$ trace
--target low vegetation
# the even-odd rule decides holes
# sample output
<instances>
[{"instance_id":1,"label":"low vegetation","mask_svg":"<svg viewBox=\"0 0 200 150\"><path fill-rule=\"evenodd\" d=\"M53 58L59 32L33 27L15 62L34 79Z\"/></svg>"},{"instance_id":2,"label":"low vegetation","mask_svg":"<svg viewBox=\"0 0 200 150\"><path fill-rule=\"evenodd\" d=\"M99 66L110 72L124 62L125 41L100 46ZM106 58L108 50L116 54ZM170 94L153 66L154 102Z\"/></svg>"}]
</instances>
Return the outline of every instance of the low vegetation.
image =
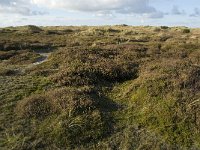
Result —
<instances>
[{"instance_id":1,"label":"low vegetation","mask_svg":"<svg viewBox=\"0 0 200 150\"><path fill-rule=\"evenodd\" d=\"M0 149L93 149L97 150L108 149L116 150L133 149L200 149L200 143L200 67L200 30L183 27L169 27L165 26L157 27L146 26L142 27L134 27L125 25L94 27L83 26L79 27L39 27L30 25L21 27L9 27L0 29L0 124Z\"/></svg>"}]
</instances>

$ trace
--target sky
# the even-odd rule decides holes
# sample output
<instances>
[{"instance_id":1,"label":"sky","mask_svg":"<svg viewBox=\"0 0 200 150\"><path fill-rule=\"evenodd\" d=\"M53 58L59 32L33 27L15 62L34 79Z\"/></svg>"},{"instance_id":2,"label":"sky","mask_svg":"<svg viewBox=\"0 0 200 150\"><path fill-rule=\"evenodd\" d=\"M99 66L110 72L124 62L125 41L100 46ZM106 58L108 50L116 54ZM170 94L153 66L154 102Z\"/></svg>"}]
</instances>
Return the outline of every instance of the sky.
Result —
<instances>
[{"instance_id":1,"label":"sky","mask_svg":"<svg viewBox=\"0 0 200 150\"><path fill-rule=\"evenodd\" d=\"M138 26L140 25L147 26L145 25L158 26L164 25L169 26L179 26L196 27L200 27L200 0L0 0L0 27L13 26L31 25L46 26L58 26L81 25L115 25L124 24Z\"/></svg>"}]
</instances>

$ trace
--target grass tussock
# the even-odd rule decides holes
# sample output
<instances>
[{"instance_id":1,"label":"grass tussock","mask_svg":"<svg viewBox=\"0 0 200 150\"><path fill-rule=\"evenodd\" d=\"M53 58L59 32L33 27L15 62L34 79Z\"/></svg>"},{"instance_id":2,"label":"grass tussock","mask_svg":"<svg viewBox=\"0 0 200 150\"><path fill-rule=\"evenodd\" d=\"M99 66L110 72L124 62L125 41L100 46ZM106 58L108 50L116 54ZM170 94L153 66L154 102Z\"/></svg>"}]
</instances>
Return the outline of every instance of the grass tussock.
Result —
<instances>
[{"instance_id":1,"label":"grass tussock","mask_svg":"<svg viewBox=\"0 0 200 150\"><path fill-rule=\"evenodd\" d=\"M56 112L56 106L54 102L47 97L43 95L35 95L30 97L29 97L20 102L17 107L17 113L22 116L26 118L44 118L44 117L52 114Z\"/></svg>"}]
</instances>

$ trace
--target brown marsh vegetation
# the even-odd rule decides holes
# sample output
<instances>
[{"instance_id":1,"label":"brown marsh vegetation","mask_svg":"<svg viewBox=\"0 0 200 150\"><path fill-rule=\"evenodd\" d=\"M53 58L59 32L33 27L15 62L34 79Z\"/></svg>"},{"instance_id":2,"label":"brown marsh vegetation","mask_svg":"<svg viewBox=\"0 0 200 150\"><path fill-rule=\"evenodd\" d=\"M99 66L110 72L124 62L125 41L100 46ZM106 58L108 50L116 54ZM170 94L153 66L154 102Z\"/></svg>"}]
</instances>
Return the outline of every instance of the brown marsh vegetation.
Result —
<instances>
[{"instance_id":1,"label":"brown marsh vegetation","mask_svg":"<svg viewBox=\"0 0 200 150\"><path fill-rule=\"evenodd\" d=\"M135 149L200 149L200 48L200 30L183 27L153 27L149 26L137 27L119 25L114 26L90 27L86 26L76 27L72 26L66 27L40 27L32 26L0 28L0 149L100 149L110 149L114 150ZM41 59L41 52L50 54L42 64L31 65Z\"/></svg>"}]
</instances>

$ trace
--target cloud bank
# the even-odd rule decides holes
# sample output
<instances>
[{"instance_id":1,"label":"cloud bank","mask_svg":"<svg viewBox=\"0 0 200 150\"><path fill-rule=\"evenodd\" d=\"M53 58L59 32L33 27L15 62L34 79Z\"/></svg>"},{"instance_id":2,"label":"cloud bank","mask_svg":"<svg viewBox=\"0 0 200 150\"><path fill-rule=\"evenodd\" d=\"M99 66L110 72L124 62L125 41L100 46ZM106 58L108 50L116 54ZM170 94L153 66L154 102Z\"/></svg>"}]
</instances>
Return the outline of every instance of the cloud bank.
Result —
<instances>
[{"instance_id":1,"label":"cloud bank","mask_svg":"<svg viewBox=\"0 0 200 150\"><path fill-rule=\"evenodd\" d=\"M58 20L59 17L68 18L80 19L83 24L89 24L87 20L96 20L91 23L93 24L110 24L123 23L127 22L127 24L147 24L149 23L154 25L157 24L173 24L182 25L189 20L190 24L192 24L192 21L198 22L200 15L200 9L195 7L200 5L200 2L197 0L192 0L189 2L185 0L133 0L0 0L0 26L10 25L17 24L27 24L25 23L40 24L44 22L44 18L50 20L43 23L49 24L49 25L58 23L58 21L52 21L51 18ZM22 20L26 17L26 21ZM14 23L10 22L12 19ZM73 20L74 24L77 23Z\"/></svg>"},{"instance_id":2,"label":"cloud bank","mask_svg":"<svg viewBox=\"0 0 200 150\"><path fill-rule=\"evenodd\" d=\"M162 13L158 11L153 7L149 5L149 0L75 0L77 1L71 0L31 0L31 3L36 5L49 7L50 8L56 8L60 9L61 8L67 10L75 11L90 12L94 12L98 14L102 14L109 15L113 13L126 14L149 14L149 17L153 16L154 18L159 17L157 18L163 17Z\"/></svg>"},{"instance_id":3,"label":"cloud bank","mask_svg":"<svg viewBox=\"0 0 200 150\"><path fill-rule=\"evenodd\" d=\"M31 15L43 15L44 13L45 12L35 11L29 8L31 4L29 0L0 0L0 14L19 14L28 16Z\"/></svg>"},{"instance_id":4,"label":"cloud bank","mask_svg":"<svg viewBox=\"0 0 200 150\"><path fill-rule=\"evenodd\" d=\"M180 10L178 6L174 5L172 9L172 14L175 15L182 15L186 14L185 10Z\"/></svg>"},{"instance_id":5,"label":"cloud bank","mask_svg":"<svg viewBox=\"0 0 200 150\"><path fill-rule=\"evenodd\" d=\"M102 11L113 11L121 13L149 13L157 11L152 7L149 4L149 0L75 0L77 1L71 0L32 0L30 1L34 4L46 6L52 8L63 8L67 10L71 10L91 12Z\"/></svg>"},{"instance_id":6,"label":"cloud bank","mask_svg":"<svg viewBox=\"0 0 200 150\"><path fill-rule=\"evenodd\" d=\"M30 15L39 15L43 13L31 10L31 6L37 6L42 8L43 7L51 9L63 9L69 11L90 12L98 14L110 15L118 13L119 14L137 14L142 15L144 14L149 17L156 18L162 18L164 14L163 12L159 11L155 8L150 5L149 0L75 0L77 1L71 0L1 0L0 3L0 14L12 14L17 13L15 14Z\"/></svg>"},{"instance_id":7,"label":"cloud bank","mask_svg":"<svg viewBox=\"0 0 200 150\"><path fill-rule=\"evenodd\" d=\"M199 17L200 15L200 9L196 7L195 9L194 7L194 12L189 16L193 17Z\"/></svg>"}]
</instances>

